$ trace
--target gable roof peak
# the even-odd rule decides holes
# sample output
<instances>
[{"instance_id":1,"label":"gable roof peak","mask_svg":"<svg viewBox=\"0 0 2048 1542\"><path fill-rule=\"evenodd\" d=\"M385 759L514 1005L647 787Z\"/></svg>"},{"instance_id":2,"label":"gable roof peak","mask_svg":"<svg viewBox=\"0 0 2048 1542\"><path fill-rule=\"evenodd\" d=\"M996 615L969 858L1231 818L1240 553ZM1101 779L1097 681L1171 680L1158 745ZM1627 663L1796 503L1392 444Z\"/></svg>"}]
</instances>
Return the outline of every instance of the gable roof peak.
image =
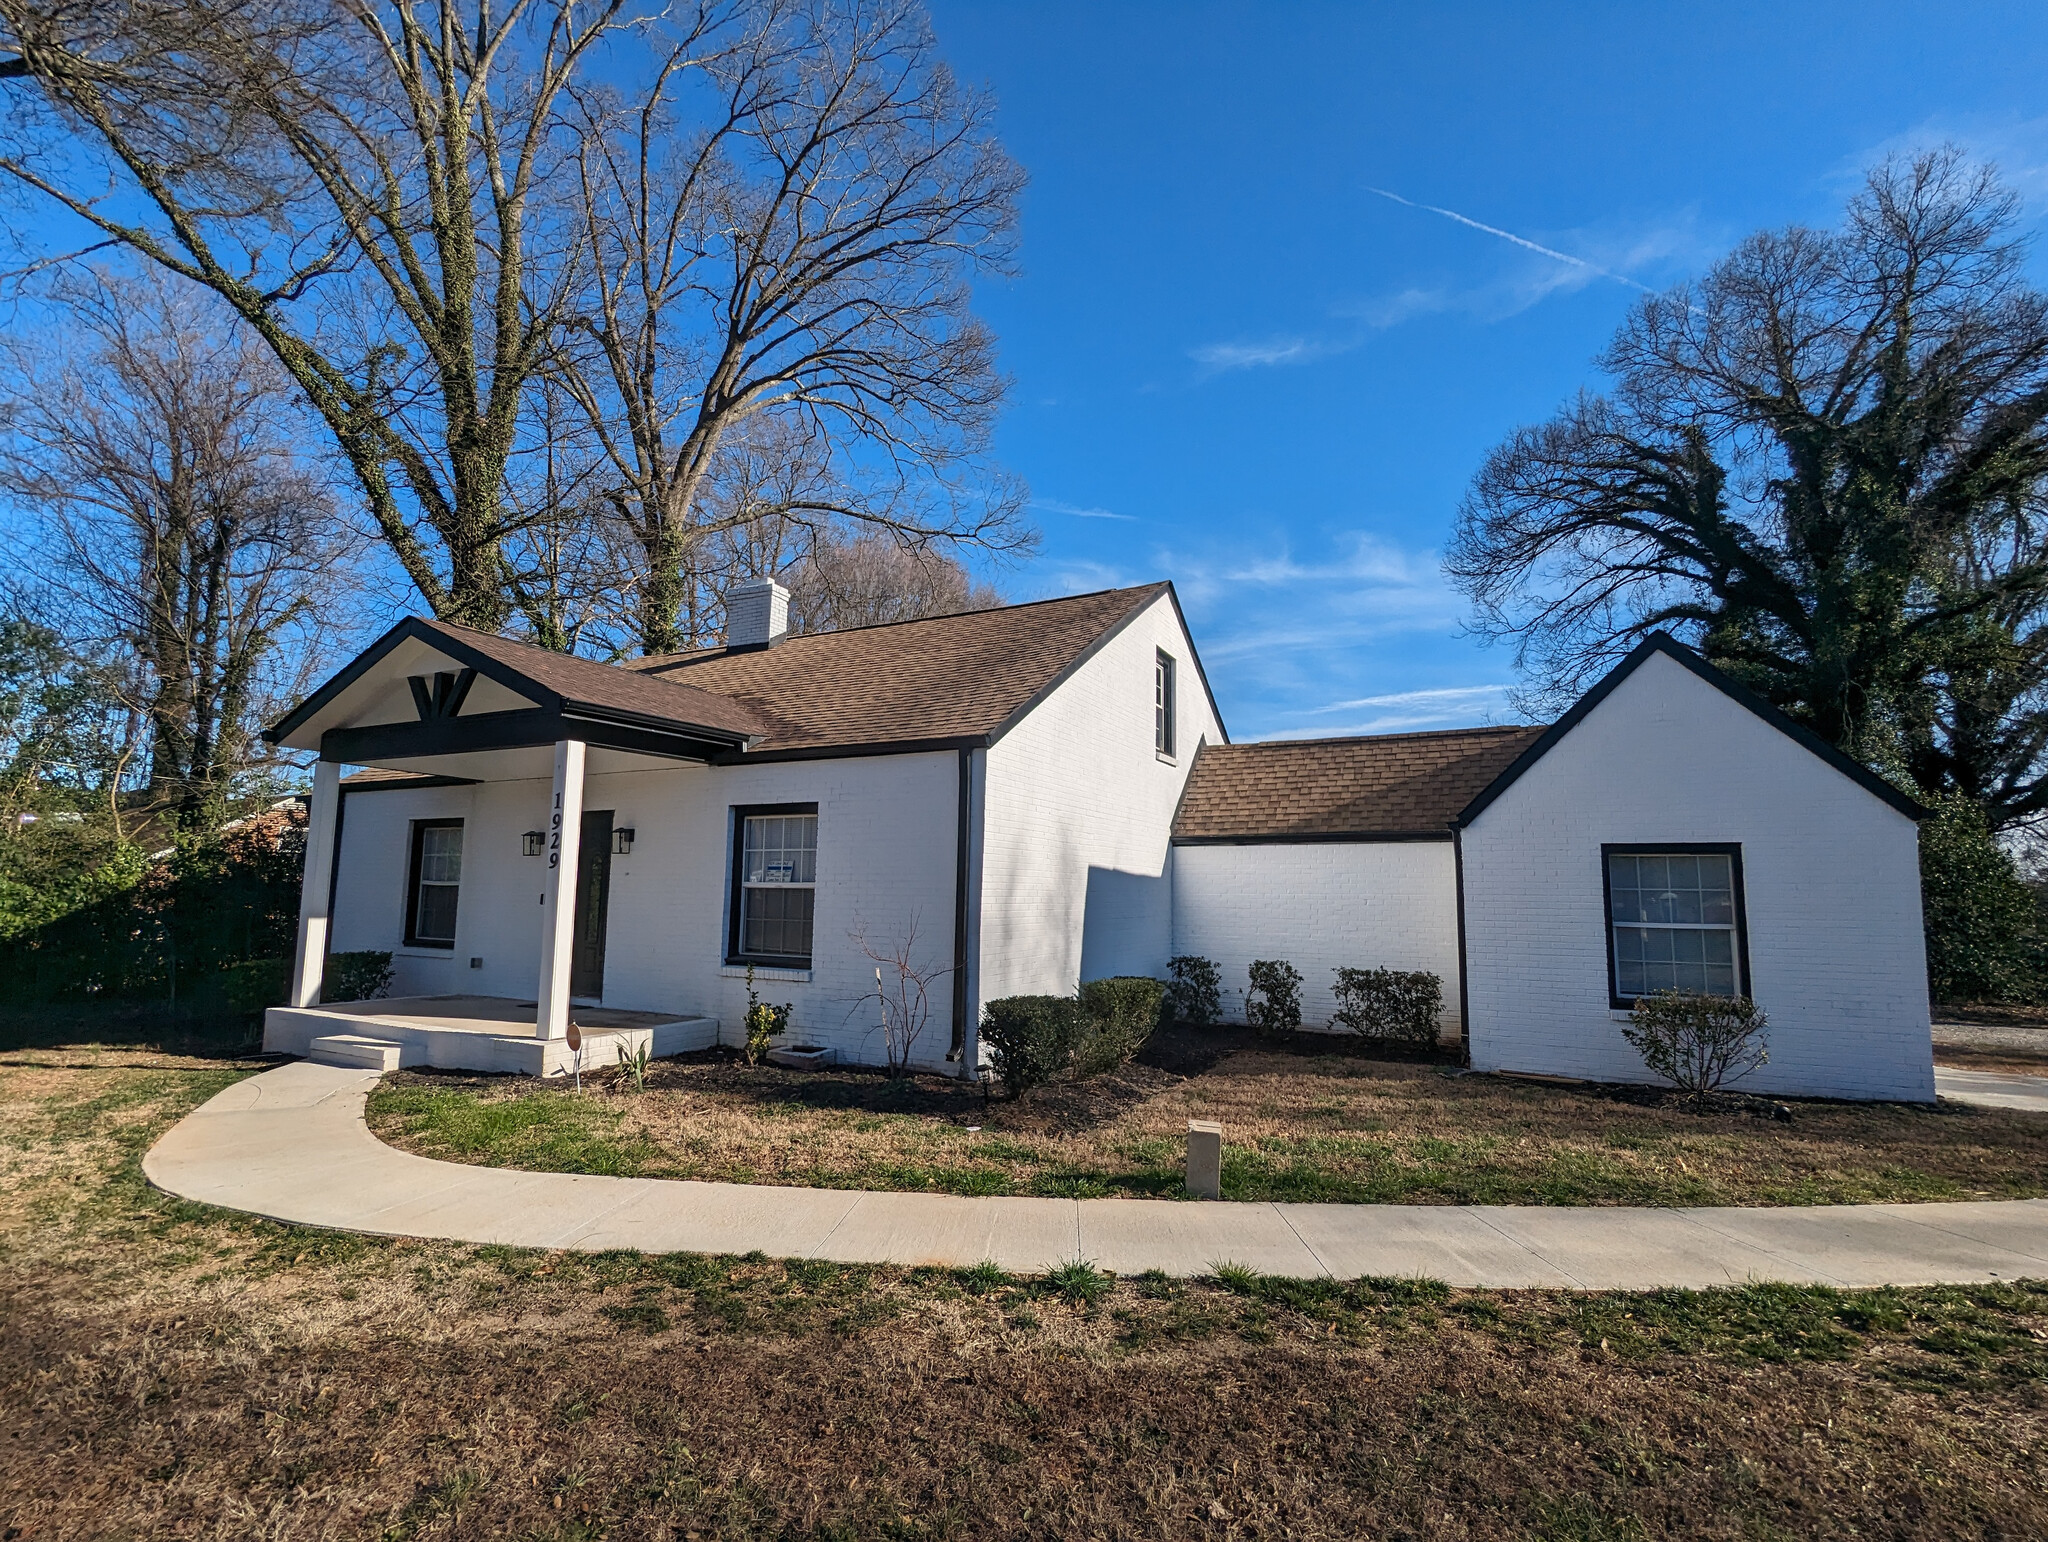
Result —
<instances>
[{"instance_id":1,"label":"gable roof peak","mask_svg":"<svg viewBox=\"0 0 2048 1542\"><path fill-rule=\"evenodd\" d=\"M1455 824L1466 827L1648 660L1658 654L1670 659L1914 822L1927 818L1929 811L1906 793L1710 663L1699 652L1661 629L1648 635L1458 813Z\"/></svg>"}]
</instances>

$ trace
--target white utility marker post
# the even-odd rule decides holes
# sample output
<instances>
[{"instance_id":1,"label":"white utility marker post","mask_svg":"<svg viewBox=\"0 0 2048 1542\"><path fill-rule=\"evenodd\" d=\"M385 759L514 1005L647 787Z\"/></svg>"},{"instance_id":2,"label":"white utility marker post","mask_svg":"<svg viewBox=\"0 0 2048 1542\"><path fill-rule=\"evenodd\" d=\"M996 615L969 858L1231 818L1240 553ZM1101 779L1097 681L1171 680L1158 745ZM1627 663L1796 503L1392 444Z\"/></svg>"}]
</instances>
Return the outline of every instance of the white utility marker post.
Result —
<instances>
[{"instance_id":1,"label":"white utility marker post","mask_svg":"<svg viewBox=\"0 0 2048 1542\"><path fill-rule=\"evenodd\" d=\"M328 943L336 825L338 819L340 764L322 759L315 764L303 870L301 907L289 1000L291 1007L304 1008L318 1004Z\"/></svg>"},{"instance_id":2,"label":"white utility marker post","mask_svg":"<svg viewBox=\"0 0 2048 1542\"><path fill-rule=\"evenodd\" d=\"M536 1024L539 1039L560 1039L566 1036L570 1009L570 985L574 946L574 917L587 746L580 740L563 740L555 746L546 868L541 903L542 917Z\"/></svg>"}]
</instances>

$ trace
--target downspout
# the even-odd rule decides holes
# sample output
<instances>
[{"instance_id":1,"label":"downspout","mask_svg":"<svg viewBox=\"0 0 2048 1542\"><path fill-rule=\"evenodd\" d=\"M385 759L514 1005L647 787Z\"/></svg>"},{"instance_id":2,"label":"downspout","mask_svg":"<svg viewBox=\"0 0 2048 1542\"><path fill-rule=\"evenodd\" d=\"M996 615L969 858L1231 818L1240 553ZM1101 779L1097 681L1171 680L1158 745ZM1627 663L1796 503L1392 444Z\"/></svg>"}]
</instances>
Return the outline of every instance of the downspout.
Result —
<instances>
[{"instance_id":1,"label":"downspout","mask_svg":"<svg viewBox=\"0 0 2048 1542\"><path fill-rule=\"evenodd\" d=\"M338 884L339 857L342 845L345 822L348 792L344 785L337 788L336 816L330 870L328 902L329 934L329 951L332 952L332 933Z\"/></svg>"},{"instance_id":2,"label":"downspout","mask_svg":"<svg viewBox=\"0 0 2048 1542\"><path fill-rule=\"evenodd\" d=\"M962 1062L961 1074L964 1079L974 1080L977 1068L966 1059L969 992L968 967L968 924L970 893L971 819L972 797L972 750L964 747L957 750L958 780L956 799L956 886L953 921L952 1000L951 1042L947 1059Z\"/></svg>"},{"instance_id":3,"label":"downspout","mask_svg":"<svg viewBox=\"0 0 2048 1542\"><path fill-rule=\"evenodd\" d=\"M1471 1063L1471 1034L1469 1012L1464 873L1462 855L1462 827L1453 825L1453 837L1458 961L1458 993L1460 1012L1460 1037L1461 1063L1468 1067Z\"/></svg>"}]
</instances>

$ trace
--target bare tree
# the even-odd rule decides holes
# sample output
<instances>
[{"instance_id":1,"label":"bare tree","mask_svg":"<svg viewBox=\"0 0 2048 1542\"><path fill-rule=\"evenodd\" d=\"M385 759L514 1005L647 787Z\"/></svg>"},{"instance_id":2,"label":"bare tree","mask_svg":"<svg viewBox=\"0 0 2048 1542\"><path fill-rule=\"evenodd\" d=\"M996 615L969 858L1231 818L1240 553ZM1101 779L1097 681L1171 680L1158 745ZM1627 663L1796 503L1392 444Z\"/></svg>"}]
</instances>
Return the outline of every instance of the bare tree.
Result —
<instances>
[{"instance_id":1,"label":"bare tree","mask_svg":"<svg viewBox=\"0 0 2048 1542\"><path fill-rule=\"evenodd\" d=\"M0 459L0 488L40 516L35 565L75 636L122 647L130 662L126 695L148 726L147 791L189 829L216 821L237 778L267 757L257 730L270 715L306 689L323 662L321 643L346 616L350 546L326 476L294 450L292 429L301 412L290 382L258 343L215 327L197 300L156 281L74 284L64 327L6 345L6 455Z\"/></svg>"},{"instance_id":2,"label":"bare tree","mask_svg":"<svg viewBox=\"0 0 2048 1542\"><path fill-rule=\"evenodd\" d=\"M1847 752L1906 771L1927 792L1958 790L1987 808L1998 826L2048 813L2048 295L2027 283L2012 194L1952 149L1876 167L1837 230L1763 232L1745 241L1700 282L1641 300L1604 357L1612 391L1580 397L1547 423L1518 430L1489 456L1465 500L1446 568L1473 600L1480 632L1512 642L1543 706L1567 698L1649 632L1669 628L1698 642L1712 659Z\"/></svg>"},{"instance_id":3,"label":"bare tree","mask_svg":"<svg viewBox=\"0 0 2048 1542\"><path fill-rule=\"evenodd\" d=\"M712 16L612 0L267 0L0 0L0 79L14 80L0 175L81 220L99 245L120 245L218 294L268 346L324 422L352 469L368 509L411 581L439 616L498 628L518 603L520 584L503 544L519 520L503 498L527 386L550 349L573 258L550 230L543 194L563 144L556 109L564 89L621 28L637 50L658 24L684 53Z\"/></svg>"},{"instance_id":4,"label":"bare tree","mask_svg":"<svg viewBox=\"0 0 2048 1542\"><path fill-rule=\"evenodd\" d=\"M979 461L1003 389L990 333L968 311L967 277L1006 268L1022 174L995 142L988 99L960 87L939 59L921 11L908 0L756 0L709 49L704 33L668 49L633 90L577 85L580 230L588 287L554 367L585 411L613 471L615 509L642 546L638 641L651 654L701 642L697 589L720 536L762 516L759 500L715 496L723 456L755 463L766 445L802 449L808 471L772 507L783 518L868 522L919 546L940 538L1008 549L1026 541L1020 490Z\"/></svg>"},{"instance_id":5,"label":"bare tree","mask_svg":"<svg viewBox=\"0 0 2048 1542\"><path fill-rule=\"evenodd\" d=\"M843 538L826 531L815 535L800 560L782 573L782 580L791 591L791 630L798 632L819 632L917 619L1001 605L1001 593L989 584L977 582L955 558L944 552L905 546L884 532L864 530Z\"/></svg>"},{"instance_id":6,"label":"bare tree","mask_svg":"<svg viewBox=\"0 0 2048 1542\"><path fill-rule=\"evenodd\" d=\"M930 1020L930 987L953 972L951 968L918 957L919 918L913 913L903 933L882 943L872 941L864 925L851 934L854 944L875 966L875 990L855 1001L855 1012L863 1002L874 1002L879 1008L888 1073L893 1076L907 1075L915 1047Z\"/></svg>"}]
</instances>

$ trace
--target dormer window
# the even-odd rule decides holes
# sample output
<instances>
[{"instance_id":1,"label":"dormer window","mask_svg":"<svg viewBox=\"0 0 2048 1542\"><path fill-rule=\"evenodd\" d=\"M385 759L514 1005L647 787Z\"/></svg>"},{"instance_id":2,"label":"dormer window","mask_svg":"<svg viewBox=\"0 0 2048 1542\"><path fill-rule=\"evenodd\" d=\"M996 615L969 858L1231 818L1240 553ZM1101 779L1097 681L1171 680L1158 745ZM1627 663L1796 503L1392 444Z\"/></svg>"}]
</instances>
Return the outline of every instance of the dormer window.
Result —
<instances>
[{"instance_id":1,"label":"dormer window","mask_svg":"<svg viewBox=\"0 0 2048 1542\"><path fill-rule=\"evenodd\" d=\"M1160 757L1173 758L1176 754L1176 717L1175 662L1172 656L1161 650L1155 654L1155 748Z\"/></svg>"}]
</instances>

